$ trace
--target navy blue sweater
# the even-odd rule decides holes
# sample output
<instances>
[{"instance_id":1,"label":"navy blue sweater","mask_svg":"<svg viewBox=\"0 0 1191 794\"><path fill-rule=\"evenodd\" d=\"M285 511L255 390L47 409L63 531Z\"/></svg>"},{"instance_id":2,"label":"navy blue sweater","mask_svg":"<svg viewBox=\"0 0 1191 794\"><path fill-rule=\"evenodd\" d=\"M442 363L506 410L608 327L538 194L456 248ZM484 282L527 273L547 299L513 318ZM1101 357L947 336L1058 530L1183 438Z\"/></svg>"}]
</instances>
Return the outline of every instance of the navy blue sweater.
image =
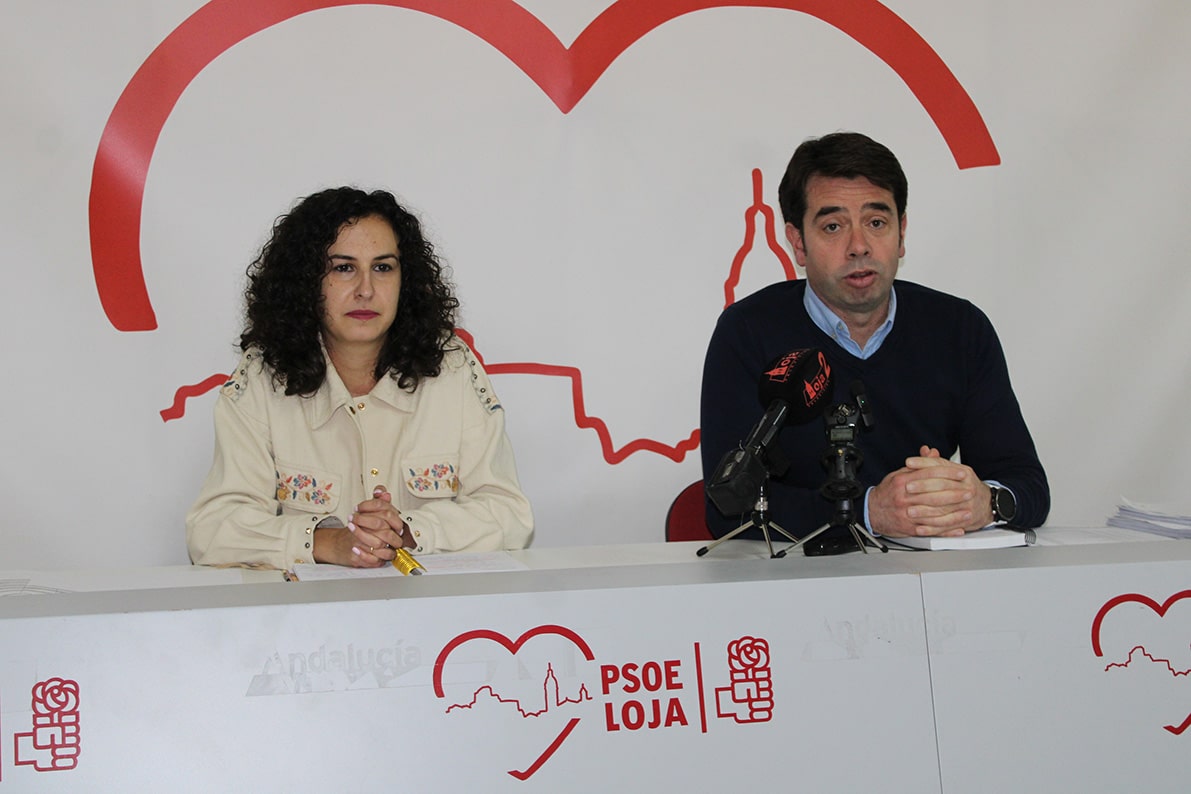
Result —
<instances>
[{"instance_id":1,"label":"navy blue sweater","mask_svg":"<svg viewBox=\"0 0 1191 794\"><path fill-rule=\"evenodd\" d=\"M804 308L804 279L771 285L725 309L710 341L704 367L701 400L702 461L705 483L725 453L744 440L765 411L757 395L759 375L774 358L795 349L816 347L823 350L833 370L834 403L853 403L849 386L855 378L863 381L874 418L874 429L857 431L856 445L863 459L855 474L865 488L875 485L926 445L937 448L944 458L956 453L983 480L995 480L1012 489L1018 500L1017 526L1036 527L1044 522L1051 506L1047 479L1013 391L1001 345L987 316L969 302L910 282L896 281L897 313L892 331L875 355L864 361L845 351L815 325ZM821 460L828 444L822 419L781 430L778 442L790 465L786 474L769 485L770 519L797 537L807 534L830 520L835 503L818 493L828 476ZM707 523L717 537L742 524L742 515L723 516L708 500ZM855 503L855 518L863 523L863 495Z\"/></svg>"}]
</instances>

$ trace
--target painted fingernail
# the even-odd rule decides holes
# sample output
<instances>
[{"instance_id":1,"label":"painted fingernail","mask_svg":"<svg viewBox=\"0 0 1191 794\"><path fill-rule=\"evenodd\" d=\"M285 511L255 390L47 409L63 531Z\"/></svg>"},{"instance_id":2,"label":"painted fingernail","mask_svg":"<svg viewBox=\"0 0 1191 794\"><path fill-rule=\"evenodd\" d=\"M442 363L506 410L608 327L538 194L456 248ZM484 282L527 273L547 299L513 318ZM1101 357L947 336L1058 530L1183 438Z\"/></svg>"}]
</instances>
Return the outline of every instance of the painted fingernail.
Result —
<instances>
[{"instance_id":1,"label":"painted fingernail","mask_svg":"<svg viewBox=\"0 0 1191 794\"><path fill-rule=\"evenodd\" d=\"M348 528L350 532L355 532L357 528L351 520L347 524L347 528Z\"/></svg>"},{"instance_id":2,"label":"painted fingernail","mask_svg":"<svg viewBox=\"0 0 1191 794\"><path fill-rule=\"evenodd\" d=\"M360 556L361 552L358 548L353 546L352 549L352 553L356 555L356 556Z\"/></svg>"}]
</instances>

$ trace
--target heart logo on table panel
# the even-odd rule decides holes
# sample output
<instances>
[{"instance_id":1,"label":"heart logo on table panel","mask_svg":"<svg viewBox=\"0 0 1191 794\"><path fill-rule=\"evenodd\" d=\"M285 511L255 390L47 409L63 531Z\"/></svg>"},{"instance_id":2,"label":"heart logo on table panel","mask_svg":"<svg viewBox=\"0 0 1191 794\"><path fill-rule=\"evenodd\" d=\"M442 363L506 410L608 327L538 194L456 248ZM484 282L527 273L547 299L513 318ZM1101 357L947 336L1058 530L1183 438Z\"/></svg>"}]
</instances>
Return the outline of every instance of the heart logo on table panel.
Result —
<instances>
[{"instance_id":1,"label":"heart logo on table panel","mask_svg":"<svg viewBox=\"0 0 1191 794\"><path fill-rule=\"evenodd\" d=\"M466 632L456 637L444 646L435 661L433 672L433 684L435 695L441 699L447 697L442 679L448 657L459 647L469 642L486 640L497 643L513 656L531 639L546 636L558 636L574 644L588 661L594 661L594 654L586 641L572 630L558 625L541 625L527 631L515 640L511 640L501 633L489 630L475 630ZM579 723L580 717L572 717L530 765L523 770L510 770L508 774L520 780L528 779L553 755ZM517 701L502 697L487 684L475 691L471 704L455 705L447 709L448 713L457 708L470 708L482 692L499 701L514 704L524 716L540 716L551 707L548 701L543 711L527 713ZM581 702L582 698L565 701L571 703Z\"/></svg>"},{"instance_id":2,"label":"heart logo on table panel","mask_svg":"<svg viewBox=\"0 0 1191 794\"><path fill-rule=\"evenodd\" d=\"M591 22L568 49L539 19L511 0L371 0L212 0L186 19L150 54L123 91L102 134L93 169L89 211L92 263L99 297L109 321L119 331L150 331L158 324L147 290L140 253L140 225L146 178L153 152L165 123L185 88L212 60L251 35L299 15L317 10L354 5L384 5L427 13L457 25L478 36L510 59L565 113L569 113L621 53L658 26L685 14L712 8L749 7L789 10L809 14L843 31L880 58L904 80L936 124L960 168L999 164L999 156L979 112L961 85L931 47L902 19L876 0L742 0L618 0Z\"/></svg>"},{"instance_id":3,"label":"heart logo on table panel","mask_svg":"<svg viewBox=\"0 0 1191 794\"><path fill-rule=\"evenodd\" d=\"M1104 620L1112 610L1124 604L1135 603L1146 607L1156 613L1159 618L1164 618L1172 607L1180 601L1191 598L1191 590L1184 590L1174 594L1160 604L1150 597L1135 593L1123 594L1110 599L1098 611L1091 626L1091 638L1093 650L1097 657L1104 657L1101 633ZM1139 644L1131 649L1125 661L1108 664L1105 669L1128 668L1139 655L1151 663L1164 665L1171 675L1177 678L1191 676L1191 669L1180 669L1169 659L1156 656ZM1163 726L1166 731L1175 735L1182 735L1191 725L1191 713L1178 724L1171 724Z\"/></svg>"}]
</instances>

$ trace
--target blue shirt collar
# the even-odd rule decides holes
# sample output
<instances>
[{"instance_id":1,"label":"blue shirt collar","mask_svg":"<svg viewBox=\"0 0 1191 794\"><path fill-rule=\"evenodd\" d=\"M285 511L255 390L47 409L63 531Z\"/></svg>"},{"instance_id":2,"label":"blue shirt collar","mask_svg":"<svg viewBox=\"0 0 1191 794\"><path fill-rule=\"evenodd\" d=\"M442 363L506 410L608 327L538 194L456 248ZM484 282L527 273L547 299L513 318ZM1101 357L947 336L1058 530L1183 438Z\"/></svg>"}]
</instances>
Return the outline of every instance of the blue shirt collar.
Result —
<instances>
[{"instance_id":1,"label":"blue shirt collar","mask_svg":"<svg viewBox=\"0 0 1191 794\"><path fill-rule=\"evenodd\" d=\"M892 330L896 313L896 290L891 286L887 318L869 339L863 349L853 340L845 322L841 319L820 299L807 282L804 294L804 306L810 317L817 327L830 337L844 350L861 359L867 359L876 353Z\"/></svg>"}]
</instances>

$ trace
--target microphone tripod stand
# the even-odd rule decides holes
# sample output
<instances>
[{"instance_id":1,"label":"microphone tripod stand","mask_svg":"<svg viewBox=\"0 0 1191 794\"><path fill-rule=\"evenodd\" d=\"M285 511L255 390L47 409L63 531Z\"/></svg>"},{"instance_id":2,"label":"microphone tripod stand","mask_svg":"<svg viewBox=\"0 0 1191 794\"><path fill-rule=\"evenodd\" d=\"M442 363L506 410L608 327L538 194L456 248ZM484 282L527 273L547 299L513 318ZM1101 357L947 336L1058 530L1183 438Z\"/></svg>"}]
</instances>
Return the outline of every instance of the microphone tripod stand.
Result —
<instances>
[{"instance_id":1,"label":"microphone tripod stand","mask_svg":"<svg viewBox=\"0 0 1191 794\"><path fill-rule=\"evenodd\" d=\"M855 471L863 461L863 457L849 440L845 443L833 444L824 455L822 463L829 472L829 478L820 490L821 494L835 502L835 512L828 522L781 552L782 556L789 551L812 540L832 528L847 528L859 549L867 555L869 545L879 549L884 553L888 553L888 546L878 538L870 534L856 519L853 505L855 500L861 497L864 490L855 476Z\"/></svg>"},{"instance_id":2,"label":"microphone tripod stand","mask_svg":"<svg viewBox=\"0 0 1191 794\"><path fill-rule=\"evenodd\" d=\"M724 536L697 550L697 556L703 556L720 544L737 536L751 528L759 528L766 543L771 558L780 558L786 556L787 550L774 551L770 533L771 529L779 533L797 545L797 539L768 517L768 499L766 491L767 479L761 481L750 519Z\"/></svg>"},{"instance_id":3,"label":"microphone tripod stand","mask_svg":"<svg viewBox=\"0 0 1191 794\"><path fill-rule=\"evenodd\" d=\"M831 520L810 534L795 542L775 556L783 556L790 551L810 541L829 530L838 527L847 527L859 549L867 555L869 545L886 554L889 550L887 545L878 538L868 533L856 520L850 504L850 500L845 500L846 505L842 502L837 504L836 511Z\"/></svg>"}]
</instances>

